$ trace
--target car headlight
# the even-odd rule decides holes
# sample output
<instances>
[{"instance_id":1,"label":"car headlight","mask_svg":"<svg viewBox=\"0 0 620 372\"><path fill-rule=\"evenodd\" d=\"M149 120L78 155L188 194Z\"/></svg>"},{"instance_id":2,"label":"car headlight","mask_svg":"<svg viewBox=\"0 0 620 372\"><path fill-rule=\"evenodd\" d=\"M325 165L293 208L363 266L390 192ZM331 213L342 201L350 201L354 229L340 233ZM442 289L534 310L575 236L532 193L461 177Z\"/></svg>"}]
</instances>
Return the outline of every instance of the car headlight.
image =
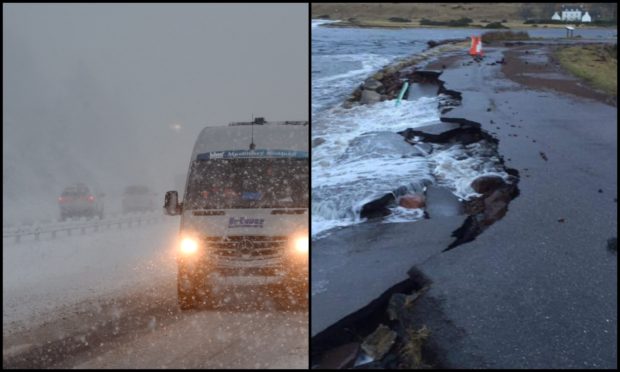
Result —
<instances>
[{"instance_id":1,"label":"car headlight","mask_svg":"<svg viewBox=\"0 0 620 372\"><path fill-rule=\"evenodd\" d=\"M198 250L198 243L195 239L186 237L182 239L180 248L181 252L187 255L191 255L196 253Z\"/></svg>"},{"instance_id":2,"label":"car headlight","mask_svg":"<svg viewBox=\"0 0 620 372\"><path fill-rule=\"evenodd\" d=\"M309 249L309 238L307 235L303 235L295 238L294 239L294 248L296 252L301 253L308 253Z\"/></svg>"}]
</instances>

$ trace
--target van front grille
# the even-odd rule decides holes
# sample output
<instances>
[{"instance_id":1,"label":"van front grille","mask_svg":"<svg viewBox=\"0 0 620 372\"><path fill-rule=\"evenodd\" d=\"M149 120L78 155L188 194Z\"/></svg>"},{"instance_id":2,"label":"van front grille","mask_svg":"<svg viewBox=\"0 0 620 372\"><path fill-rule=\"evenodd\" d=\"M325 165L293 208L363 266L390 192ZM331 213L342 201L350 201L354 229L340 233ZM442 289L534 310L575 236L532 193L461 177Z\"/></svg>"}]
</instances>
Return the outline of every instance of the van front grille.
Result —
<instances>
[{"instance_id":1,"label":"van front grille","mask_svg":"<svg viewBox=\"0 0 620 372\"><path fill-rule=\"evenodd\" d=\"M247 236L207 237L205 238L209 259L217 267L280 267L288 240L286 236Z\"/></svg>"}]
</instances>

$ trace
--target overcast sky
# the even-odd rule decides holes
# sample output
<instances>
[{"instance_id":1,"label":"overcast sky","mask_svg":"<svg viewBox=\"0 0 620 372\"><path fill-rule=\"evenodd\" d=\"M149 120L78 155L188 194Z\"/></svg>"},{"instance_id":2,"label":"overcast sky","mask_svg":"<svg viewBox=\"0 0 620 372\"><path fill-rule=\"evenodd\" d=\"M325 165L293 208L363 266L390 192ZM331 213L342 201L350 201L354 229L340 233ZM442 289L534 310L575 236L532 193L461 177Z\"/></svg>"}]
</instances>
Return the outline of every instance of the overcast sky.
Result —
<instances>
[{"instance_id":1,"label":"overcast sky","mask_svg":"<svg viewBox=\"0 0 620 372\"><path fill-rule=\"evenodd\" d=\"M26 183L32 186L31 195L51 184L60 189L69 178L91 177L117 189L131 182L150 182L158 176L159 187L167 187L172 174L185 172L194 140L204 126L226 125L230 121L249 121L252 115L265 117L269 120L308 120L309 53L308 4L3 4L3 105L4 127L3 182L8 191L2 198L18 198ZM29 178L50 172L34 182ZM38 169L35 175L21 168Z\"/></svg>"},{"instance_id":2,"label":"overcast sky","mask_svg":"<svg viewBox=\"0 0 620 372\"><path fill-rule=\"evenodd\" d=\"M254 112L275 119L307 118L308 46L307 5L299 4L94 4L26 5L4 4L4 30L27 50L33 59L41 61L41 72L53 82L60 82L81 65L105 86L131 103L132 111L161 119L213 124L244 119Z\"/></svg>"}]
</instances>

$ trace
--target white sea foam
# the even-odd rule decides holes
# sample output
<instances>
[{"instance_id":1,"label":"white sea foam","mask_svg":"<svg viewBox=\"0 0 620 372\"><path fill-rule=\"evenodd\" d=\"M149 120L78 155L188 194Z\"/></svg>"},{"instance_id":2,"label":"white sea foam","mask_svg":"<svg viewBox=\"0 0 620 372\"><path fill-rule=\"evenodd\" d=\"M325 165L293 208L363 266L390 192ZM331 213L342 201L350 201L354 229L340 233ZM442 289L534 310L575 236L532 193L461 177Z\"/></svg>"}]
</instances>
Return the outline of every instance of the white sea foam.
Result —
<instances>
[{"instance_id":1,"label":"white sea foam","mask_svg":"<svg viewBox=\"0 0 620 372\"><path fill-rule=\"evenodd\" d=\"M311 25L312 28L315 28L325 24L340 22L339 20L329 20L317 19L313 19Z\"/></svg>"},{"instance_id":2,"label":"white sea foam","mask_svg":"<svg viewBox=\"0 0 620 372\"><path fill-rule=\"evenodd\" d=\"M318 56L313 58L326 57L334 63L348 63L353 64L353 63L361 65L361 68L347 71L343 73L324 77L316 80L312 83L329 83L338 80L355 77L362 76L362 80L369 73L384 65L390 61L390 58L373 54L339 54L341 55Z\"/></svg>"},{"instance_id":3,"label":"white sea foam","mask_svg":"<svg viewBox=\"0 0 620 372\"><path fill-rule=\"evenodd\" d=\"M321 72L317 77L313 75L312 84L312 108L313 114L320 109L324 109L334 104L342 102L353 89L356 85L361 84L370 73L379 69L391 61L394 57L380 55L369 53L363 54L351 54L321 55L313 56L313 65L322 66L339 66L340 68L330 67L330 73Z\"/></svg>"},{"instance_id":4,"label":"white sea foam","mask_svg":"<svg viewBox=\"0 0 620 372\"><path fill-rule=\"evenodd\" d=\"M499 159L489 152L488 144L483 141L464 146L459 144L448 146L438 146L434 152L428 157L431 162L432 172L438 185L445 186L453 190L454 194L460 198L465 200L478 195L471 187L471 183L474 179L483 175L496 175L508 180L509 176L502 168L499 163Z\"/></svg>"},{"instance_id":5,"label":"white sea foam","mask_svg":"<svg viewBox=\"0 0 620 372\"><path fill-rule=\"evenodd\" d=\"M313 188L312 193L312 230L313 236L337 226L345 226L360 222L359 211L364 204L401 186L415 188L419 182L432 180L431 164L427 158L419 155L414 147L404 142L404 138L396 133L407 128L423 126L438 121L437 98L422 98L415 101L403 101L399 107L395 107L395 101L388 101L346 109L336 108L322 113L313 119L313 139L322 138L325 142L313 148L312 165ZM410 214L409 218L419 218L419 215Z\"/></svg>"},{"instance_id":6,"label":"white sea foam","mask_svg":"<svg viewBox=\"0 0 620 372\"><path fill-rule=\"evenodd\" d=\"M358 106L351 109L335 108L320 113L313 121L313 140L321 138L324 142L313 148L312 165L312 234L315 239L328 233L332 229L362 222L360 211L364 204L402 187L409 191L421 191L424 185L431 183L451 189L455 195L464 200L479 195L470 186L473 180L482 175L497 175L507 180L509 176L503 169L491 145L483 141L467 145L457 144L434 144L432 153L419 152L395 132L439 122L438 98L423 98L412 101L403 101L399 107L395 107L395 101L386 101L371 105ZM410 222L423 217L423 210L395 207L384 222Z\"/></svg>"},{"instance_id":7,"label":"white sea foam","mask_svg":"<svg viewBox=\"0 0 620 372\"><path fill-rule=\"evenodd\" d=\"M394 223L411 222L412 220L416 220L422 218L424 214L424 210L420 208L416 209L410 209L404 208L399 206L391 209L391 214L382 221L385 223Z\"/></svg>"}]
</instances>

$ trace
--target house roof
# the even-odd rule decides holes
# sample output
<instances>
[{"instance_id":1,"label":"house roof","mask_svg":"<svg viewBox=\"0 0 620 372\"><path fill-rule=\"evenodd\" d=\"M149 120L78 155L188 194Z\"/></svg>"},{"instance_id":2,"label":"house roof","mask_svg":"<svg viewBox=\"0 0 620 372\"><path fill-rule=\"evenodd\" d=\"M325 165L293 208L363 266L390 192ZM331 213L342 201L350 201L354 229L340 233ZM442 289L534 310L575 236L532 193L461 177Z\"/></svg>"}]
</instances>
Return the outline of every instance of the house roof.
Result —
<instances>
[{"instance_id":1,"label":"house roof","mask_svg":"<svg viewBox=\"0 0 620 372\"><path fill-rule=\"evenodd\" d=\"M562 11L566 10L569 11L574 10L578 10L583 12L585 10L583 6L566 5L562 5L561 8Z\"/></svg>"}]
</instances>

